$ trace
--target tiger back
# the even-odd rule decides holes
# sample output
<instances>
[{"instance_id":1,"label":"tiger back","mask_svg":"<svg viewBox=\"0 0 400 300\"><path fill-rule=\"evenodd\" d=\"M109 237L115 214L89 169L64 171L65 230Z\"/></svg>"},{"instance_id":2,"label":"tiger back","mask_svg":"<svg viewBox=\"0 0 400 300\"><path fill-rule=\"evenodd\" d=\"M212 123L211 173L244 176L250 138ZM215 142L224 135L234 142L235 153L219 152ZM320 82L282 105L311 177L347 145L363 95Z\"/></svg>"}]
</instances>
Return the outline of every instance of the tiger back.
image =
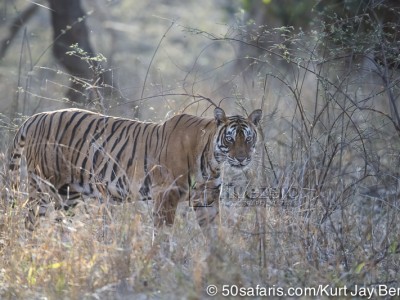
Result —
<instances>
[{"instance_id":1,"label":"tiger back","mask_svg":"<svg viewBox=\"0 0 400 300\"><path fill-rule=\"evenodd\" d=\"M220 188L220 167L225 161L235 168L243 168L249 164L253 155L257 138L256 126L261 118L261 110L256 110L247 118L240 116L227 117L221 108L216 108L212 119L183 114L175 116L161 124L144 122L108 116L79 109L69 109L40 113L28 118L16 133L12 147L9 166L11 170L19 169L21 155L26 157L29 188L28 212L25 223L28 229L34 229L40 216L45 215L49 202L53 201L56 209L66 209L75 205L82 195L97 198L103 201L113 200L121 202L134 195L139 195L143 200L153 199L155 203L153 212L155 225L173 225L176 209L179 201L190 200L198 214L200 225L205 226L210 223L218 212L218 200ZM52 197L46 196L50 190Z\"/></svg>"}]
</instances>

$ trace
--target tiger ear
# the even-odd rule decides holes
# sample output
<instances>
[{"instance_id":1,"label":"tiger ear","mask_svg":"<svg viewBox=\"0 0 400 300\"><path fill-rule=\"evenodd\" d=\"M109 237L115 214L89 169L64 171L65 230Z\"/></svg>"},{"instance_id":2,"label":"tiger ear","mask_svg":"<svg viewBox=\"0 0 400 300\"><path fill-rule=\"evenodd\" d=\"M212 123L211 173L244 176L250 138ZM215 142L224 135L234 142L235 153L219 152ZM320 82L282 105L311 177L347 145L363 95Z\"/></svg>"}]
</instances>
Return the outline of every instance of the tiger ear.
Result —
<instances>
[{"instance_id":1,"label":"tiger ear","mask_svg":"<svg viewBox=\"0 0 400 300\"><path fill-rule=\"evenodd\" d=\"M253 124L257 126L259 123L261 119L262 115L262 111L261 109L257 109L255 110L249 115L248 120L253 123Z\"/></svg>"},{"instance_id":2,"label":"tiger ear","mask_svg":"<svg viewBox=\"0 0 400 300\"><path fill-rule=\"evenodd\" d=\"M222 123L225 123L227 120L224 110L218 107L216 107L214 111L214 116L218 126L219 125Z\"/></svg>"}]
</instances>

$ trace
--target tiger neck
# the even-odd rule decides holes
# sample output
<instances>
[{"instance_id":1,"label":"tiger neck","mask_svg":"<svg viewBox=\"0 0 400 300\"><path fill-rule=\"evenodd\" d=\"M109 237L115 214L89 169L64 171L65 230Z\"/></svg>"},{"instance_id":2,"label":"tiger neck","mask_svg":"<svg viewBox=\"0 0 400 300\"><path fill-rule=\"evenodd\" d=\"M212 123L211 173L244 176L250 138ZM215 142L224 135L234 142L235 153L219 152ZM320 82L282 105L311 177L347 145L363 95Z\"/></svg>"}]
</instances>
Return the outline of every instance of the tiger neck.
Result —
<instances>
[{"instance_id":1,"label":"tiger neck","mask_svg":"<svg viewBox=\"0 0 400 300\"><path fill-rule=\"evenodd\" d=\"M217 160L215 154L215 143L214 134L208 134L206 146L202 151L200 157L200 166L201 174L204 180L216 179L220 177L222 163Z\"/></svg>"}]
</instances>

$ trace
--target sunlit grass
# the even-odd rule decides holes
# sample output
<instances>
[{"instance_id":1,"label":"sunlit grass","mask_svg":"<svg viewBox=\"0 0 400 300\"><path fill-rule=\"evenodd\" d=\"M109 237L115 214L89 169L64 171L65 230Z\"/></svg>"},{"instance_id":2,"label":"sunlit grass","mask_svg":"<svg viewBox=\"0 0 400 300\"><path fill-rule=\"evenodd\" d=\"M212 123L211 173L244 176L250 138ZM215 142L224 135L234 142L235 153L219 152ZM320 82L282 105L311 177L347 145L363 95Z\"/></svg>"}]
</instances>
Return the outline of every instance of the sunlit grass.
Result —
<instances>
[{"instance_id":1,"label":"sunlit grass","mask_svg":"<svg viewBox=\"0 0 400 300\"><path fill-rule=\"evenodd\" d=\"M271 205L264 207L226 207L222 202L220 215L216 223L214 239L206 238L196 223L194 213L182 202L174 227L159 230L155 236L151 215L151 206L147 203L126 203L114 206L99 205L95 200L88 201L85 208L81 205L74 209L75 216L65 216L61 223L55 222L55 217L61 213L50 209L48 216L42 219L39 228L32 233L24 229L24 209L20 204L24 202L25 195L21 194L13 207L2 201L0 252L0 295L4 298L30 298L44 296L51 299L60 298L76 299L84 297L89 299L113 297L120 295L167 298L172 297L196 298L205 296L205 288L209 283L221 287L225 284L249 287L258 284L301 287L322 284L338 286L357 284L394 277L399 267L395 254L397 250L394 238L399 229L398 214L382 213L371 215L359 213L359 204L349 205L345 211L339 211L332 216L331 224L319 224L319 214L305 215L300 208ZM373 247L383 248L382 239L375 231L388 233L393 244L388 245L383 264L375 260ZM390 221L383 221L384 216L391 217Z\"/></svg>"},{"instance_id":2,"label":"sunlit grass","mask_svg":"<svg viewBox=\"0 0 400 300\"><path fill-rule=\"evenodd\" d=\"M264 134L252 170L232 177L229 169L223 177L222 198L226 197L229 184L249 190L251 186L268 188L264 206L234 207L242 195L229 194L233 199L220 199L220 212L211 236L204 236L188 203L181 203L174 227L157 229L153 226L151 202L105 205L93 198L68 213L51 210L33 233L24 228L27 196L26 182L17 190L13 190L7 172L7 158L0 154L0 299L112 299L116 298L143 299L205 299L207 285L214 284L221 291L222 285L234 285L238 287L313 287L318 286L345 287L350 292L357 286L371 287L381 284L391 287L399 286L400 271L399 154L400 145L396 121L389 113L388 90L398 99L396 71L386 72L392 76L383 80L380 74L385 73L381 66L369 70L358 60L351 65L333 59L343 55L340 46L331 53L320 36L310 33L315 40L288 34L286 43L259 49L259 57L249 58L246 51L260 46L254 32L237 31L231 27L222 38L204 31L216 25L208 19L204 30L198 30L180 25L168 34L158 54L155 49L166 30L163 22L153 26L127 26L112 22L108 25L124 27L131 34L122 37L121 45L107 42L109 37L99 30L103 44L113 46L114 66L122 73L116 79L127 101L121 105L112 99L107 100L108 114L130 116L139 106L142 120L160 120L181 111L202 115L207 113L198 102L204 94L236 113L262 106L264 118L260 127ZM71 106L63 98L69 84L69 75L44 60L52 61L50 50L32 72L28 67L17 76L17 63L22 71L28 63L27 54L31 49L34 57L42 55L42 47L22 48L11 55L2 64L2 75L0 85L4 101L0 118L1 151L7 150L21 113L29 115L40 110ZM137 10L133 15L129 1L122 1L119 5L111 6L115 19L124 17L123 22L134 22L143 11ZM274 29L260 38L275 40ZM136 102L141 92L152 101ZM292 188L296 193L292 200L284 195ZM236 51L240 47L247 57L236 57ZM146 86L141 85L148 71L150 76ZM247 65L242 70L235 64L240 61ZM148 66L151 55L155 55L154 65ZM52 41L42 39L42 44L48 46ZM155 3L159 6L165 11L171 8ZM202 13L209 17L210 12L205 9ZM196 6L203 6L203 2L195 1ZM283 57L278 47L285 48ZM63 222L55 221L62 214ZM141 4L147 12L148 3ZM154 17L145 17L154 22Z\"/></svg>"}]
</instances>

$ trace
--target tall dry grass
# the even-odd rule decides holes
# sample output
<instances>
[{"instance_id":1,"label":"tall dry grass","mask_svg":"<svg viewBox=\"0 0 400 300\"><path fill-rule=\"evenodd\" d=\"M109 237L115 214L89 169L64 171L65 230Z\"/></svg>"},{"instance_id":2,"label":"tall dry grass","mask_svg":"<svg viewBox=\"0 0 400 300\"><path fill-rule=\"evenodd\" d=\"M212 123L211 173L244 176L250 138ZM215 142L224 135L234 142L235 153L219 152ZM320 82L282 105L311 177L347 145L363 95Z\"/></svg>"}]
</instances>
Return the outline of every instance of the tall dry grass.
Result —
<instances>
[{"instance_id":1,"label":"tall dry grass","mask_svg":"<svg viewBox=\"0 0 400 300\"><path fill-rule=\"evenodd\" d=\"M192 28L185 28L186 33L195 33L197 38L204 38L211 43L197 53L196 61L201 59L204 51L216 47L258 48L258 57L235 57L203 72L195 62L188 73L190 92L185 84L175 78L177 86L165 88L155 75L147 81L168 109L189 107L199 114L204 110L196 105L201 90L196 84L214 74L225 74L229 95L223 94L222 105L243 113L261 104L264 112L257 158L249 171L233 175L227 167L224 172L219 214L212 239L203 235L187 203L182 203L174 227L163 229L155 236L151 218L151 203L125 203L118 206L100 205L93 199L75 209L74 216L64 216L62 224L54 221L60 212L51 210L41 222L40 228L32 233L24 229L25 202L27 198L24 180L20 190L11 190L6 170L6 157L1 157L0 248L0 297L5 299L46 297L50 299L176 298L195 299L206 298L206 285L214 284L221 290L223 285L281 287L313 287L318 286L345 287L350 293L358 286L373 287L380 284L392 287L399 287L400 222L399 205L399 124L389 108L397 104L399 72L371 62L368 55L345 54L346 59L340 60L342 50L324 42L321 32L295 34L291 30L267 30L261 33L266 41L269 35L281 34L286 41L280 45L262 46L254 41L259 41L241 27L231 29L223 36ZM15 116L2 117L7 130L1 133L7 141L15 126L10 126ZM236 61L245 61L246 68L235 68ZM254 195L263 188L262 198L252 199ZM173 94L179 94L173 103L169 102Z\"/></svg>"}]
</instances>

